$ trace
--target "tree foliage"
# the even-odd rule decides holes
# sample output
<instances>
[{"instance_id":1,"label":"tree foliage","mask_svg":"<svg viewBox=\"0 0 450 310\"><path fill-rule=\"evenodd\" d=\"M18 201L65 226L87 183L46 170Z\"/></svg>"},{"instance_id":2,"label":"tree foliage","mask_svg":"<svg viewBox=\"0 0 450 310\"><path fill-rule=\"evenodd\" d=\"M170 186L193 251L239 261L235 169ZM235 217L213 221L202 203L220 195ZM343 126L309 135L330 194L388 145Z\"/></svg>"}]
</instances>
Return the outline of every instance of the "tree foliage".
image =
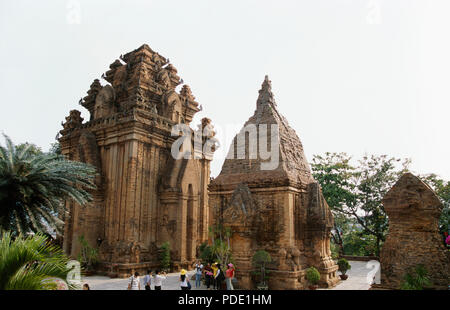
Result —
<instances>
[{"instance_id":1,"label":"tree foliage","mask_svg":"<svg viewBox=\"0 0 450 310\"><path fill-rule=\"evenodd\" d=\"M89 245L88 241L85 239L84 235L80 235L78 239L79 243L80 243L81 247L80 253L78 259L81 263L83 268L87 269L88 270L95 268L94 267L98 262L98 249L95 248Z\"/></svg>"},{"instance_id":2,"label":"tree foliage","mask_svg":"<svg viewBox=\"0 0 450 310\"><path fill-rule=\"evenodd\" d=\"M332 235L334 243L339 244L341 255L344 251L344 236L349 233L355 234L361 238L365 236L375 239L374 255L379 255L380 249L385 237L388 225L387 217L382 204L382 198L404 172L408 171L409 160L402 160L385 155L377 156L363 156L356 166L350 164L352 157L344 153L325 153L324 157L315 154L312 165L313 175L320 184L325 198L331 209L335 218L335 227ZM355 219L355 224L351 223L348 219Z\"/></svg>"},{"instance_id":3,"label":"tree foliage","mask_svg":"<svg viewBox=\"0 0 450 310\"><path fill-rule=\"evenodd\" d=\"M221 265L225 265L233 261L230 240L232 234L230 228L224 226L219 224L209 227L209 235L212 242L211 249L214 256Z\"/></svg>"},{"instance_id":4,"label":"tree foliage","mask_svg":"<svg viewBox=\"0 0 450 310\"><path fill-rule=\"evenodd\" d=\"M212 263L216 260L212 247L205 242L199 246L199 248L200 258L203 264Z\"/></svg>"},{"instance_id":5,"label":"tree foliage","mask_svg":"<svg viewBox=\"0 0 450 310\"><path fill-rule=\"evenodd\" d=\"M59 247L50 243L46 236L40 233L24 237L21 233L14 239L9 231L1 234L0 245L0 290L40 290L55 289L57 286L56 279L65 283L71 289L77 288L77 286L67 281L67 277L70 271L67 266L68 260Z\"/></svg>"},{"instance_id":6,"label":"tree foliage","mask_svg":"<svg viewBox=\"0 0 450 310\"><path fill-rule=\"evenodd\" d=\"M260 272L259 273L261 277L260 280L260 285L265 286L266 286L266 279L267 281L266 272L267 274L266 268L266 264L271 263L272 259L269 253L263 250L259 250L257 251L256 251L252 258L252 262L254 267L260 268Z\"/></svg>"},{"instance_id":7,"label":"tree foliage","mask_svg":"<svg viewBox=\"0 0 450 310\"><path fill-rule=\"evenodd\" d=\"M338 270L344 275L345 275L347 271L351 269L351 265L350 264L345 258L342 258L338 260Z\"/></svg>"},{"instance_id":8,"label":"tree foliage","mask_svg":"<svg viewBox=\"0 0 450 310\"><path fill-rule=\"evenodd\" d=\"M306 269L306 278L310 284L315 285L316 285L319 283L320 279L320 274L318 270L314 267L310 267Z\"/></svg>"},{"instance_id":9,"label":"tree foliage","mask_svg":"<svg viewBox=\"0 0 450 310\"><path fill-rule=\"evenodd\" d=\"M385 155L377 156L365 156L354 164L351 163L351 157L345 153L326 153L322 155L315 155L311 164L314 177L321 185L323 194L334 216L334 228L332 232L332 241L339 249L339 254L360 255L379 255L381 246L385 239L388 226L388 220L381 201L387 192L403 174L407 172L410 160L406 159L402 160ZM435 174L428 174L420 177L436 192L444 206L439 222L441 233L449 230L450 216L450 182L443 180Z\"/></svg>"},{"instance_id":10,"label":"tree foliage","mask_svg":"<svg viewBox=\"0 0 450 310\"><path fill-rule=\"evenodd\" d=\"M160 250L159 258L160 262L160 268L167 271L170 270L171 264L170 245L171 244L167 241L161 245Z\"/></svg>"},{"instance_id":11,"label":"tree foliage","mask_svg":"<svg viewBox=\"0 0 450 310\"><path fill-rule=\"evenodd\" d=\"M0 146L0 229L11 231L15 234L41 231L50 234L55 233L62 233L62 222L58 217L64 210L64 201L70 199L82 205L92 200L89 190L94 189L95 168L86 164L67 160L62 156L55 153L42 153L40 149L31 144L23 144L15 146L10 139L5 135L6 147Z\"/></svg>"},{"instance_id":12,"label":"tree foliage","mask_svg":"<svg viewBox=\"0 0 450 310\"><path fill-rule=\"evenodd\" d=\"M439 226L442 233L446 232L450 232L450 181L445 181L435 174L428 174L420 177L435 191L435 192L440 199L443 205L443 209L439 221Z\"/></svg>"}]
</instances>

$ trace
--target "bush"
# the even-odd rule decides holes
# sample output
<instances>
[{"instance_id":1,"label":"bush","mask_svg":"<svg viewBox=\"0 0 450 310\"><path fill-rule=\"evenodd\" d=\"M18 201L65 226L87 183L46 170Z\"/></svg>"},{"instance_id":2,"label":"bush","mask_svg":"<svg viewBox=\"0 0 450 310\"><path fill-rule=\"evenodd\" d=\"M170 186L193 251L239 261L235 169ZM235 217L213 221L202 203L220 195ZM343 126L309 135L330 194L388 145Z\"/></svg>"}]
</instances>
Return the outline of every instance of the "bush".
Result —
<instances>
[{"instance_id":1,"label":"bush","mask_svg":"<svg viewBox=\"0 0 450 310\"><path fill-rule=\"evenodd\" d=\"M320 279L320 274L316 268L314 267L310 267L306 269L306 277L310 284L315 285L316 285L319 283Z\"/></svg>"},{"instance_id":2,"label":"bush","mask_svg":"<svg viewBox=\"0 0 450 310\"><path fill-rule=\"evenodd\" d=\"M342 258L338 260L338 270L344 275L345 275L347 271L351 269L351 265L349 263L345 258Z\"/></svg>"},{"instance_id":3,"label":"bush","mask_svg":"<svg viewBox=\"0 0 450 310\"><path fill-rule=\"evenodd\" d=\"M402 283L401 288L403 290L423 290L425 287L429 287L431 284L426 268L422 265L418 265L414 270L414 271L406 274L404 278L404 282Z\"/></svg>"},{"instance_id":4,"label":"bush","mask_svg":"<svg viewBox=\"0 0 450 310\"><path fill-rule=\"evenodd\" d=\"M210 246L205 242L199 246L199 253L201 261L203 264L212 263L215 259L215 258L212 247Z\"/></svg>"},{"instance_id":5,"label":"bush","mask_svg":"<svg viewBox=\"0 0 450 310\"><path fill-rule=\"evenodd\" d=\"M166 271L170 270L171 261L170 254L170 244L169 242L165 242L161 245L160 250L160 257L159 255L160 263L160 267L161 269Z\"/></svg>"},{"instance_id":6,"label":"bush","mask_svg":"<svg viewBox=\"0 0 450 310\"><path fill-rule=\"evenodd\" d=\"M81 246L81 250L78 259L82 265L82 267L86 269L87 270L93 270L97 264L99 260L98 259L98 250L95 248L91 247L86 239L85 239L84 235L81 235L78 239L79 242Z\"/></svg>"},{"instance_id":7,"label":"bush","mask_svg":"<svg viewBox=\"0 0 450 310\"><path fill-rule=\"evenodd\" d=\"M338 245L333 242L331 242L330 246L332 260L333 259L335 260L338 259L339 255L339 249Z\"/></svg>"},{"instance_id":8,"label":"bush","mask_svg":"<svg viewBox=\"0 0 450 310\"><path fill-rule=\"evenodd\" d=\"M252 258L253 266L259 268L260 268L260 272L256 272L255 274L260 276L260 284L258 285L265 286L266 286L267 281L268 277L267 275L268 273L265 268L267 263L271 263L272 259L269 253L263 250L259 250L254 254Z\"/></svg>"}]
</instances>

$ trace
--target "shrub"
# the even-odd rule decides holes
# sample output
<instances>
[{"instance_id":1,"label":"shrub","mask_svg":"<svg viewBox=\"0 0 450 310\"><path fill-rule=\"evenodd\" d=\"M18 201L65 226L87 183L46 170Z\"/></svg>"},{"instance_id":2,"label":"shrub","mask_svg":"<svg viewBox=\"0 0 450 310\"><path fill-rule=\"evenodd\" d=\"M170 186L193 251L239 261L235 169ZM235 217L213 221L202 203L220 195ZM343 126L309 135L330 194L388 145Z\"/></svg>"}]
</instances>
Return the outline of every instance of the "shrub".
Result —
<instances>
[{"instance_id":1,"label":"shrub","mask_svg":"<svg viewBox=\"0 0 450 310\"><path fill-rule=\"evenodd\" d=\"M98 251L97 249L90 246L88 242L82 234L78 239L79 242L81 246L81 250L78 259L81 262L82 266L88 270L91 270L95 268L95 266L98 262Z\"/></svg>"},{"instance_id":2,"label":"shrub","mask_svg":"<svg viewBox=\"0 0 450 310\"><path fill-rule=\"evenodd\" d=\"M170 252L170 243L167 241L162 244L160 248L160 253L159 257L160 263L160 268L163 270L170 270L171 261Z\"/></svg>"},{"instance_id":3,"label":"shrub","mask_svg":"<svg viewBox=\"0 0 450 310\"><path fill-rule=\"evenodd\" d=\"M422 290L426 287L430 286L431 284L426 268L422 265L418 265L413 271L406 274L404 278L404 282L402 283L401 288L403 290Z\"/></svg>"},{"instance_id":4,"label":"shrub","mask_svg":"<svg viewBox=\"0 0 450 310\"><path fill-rule=\"evenodd\" d=\"M0 236L0 290L46 290L67 287L70 289L79 289L78 285L69 279L71 274L76 276L76 271L68 267L69 259L58 246L52 244L48 238L42 233L38 233L26 236L20 234L13 239L11 232L3 232Z\"/></svg>"},{"instance_id":5,"label":"shrub","mask_svg":"<svg viewBox=\"0 0 450 310\"><path fill-rule=\"evenodd\" d=\"M347 271L351 269L351 265L349 263L345 258L342 258L338 260L338 270L344 275L345 275Z\"/></svg>"},{"instance_id":6,"label":"shrub","mask_svg":"<svg viewBox=\"0 0 450 310\"><path fill-rule=\"evenodd\" d=\"M306 269L306 277L310 284L311 283L312 285L316 285L319 283L320 279L320 274L316 268L314 267L310 267Z\"/></svg>"},{"instance_id":7,"label":"shrub","mask_svg":"<svg viewBox=\"0 0 450 310\"><path fill-rule=\"evenodd\" d=\"M254 266L258 268L260 268L260 272L258 272L254 273L261 276L260 281L260 285L265 286L266 284L266 280L268 279L267 272L265 269L266 264L271 262L272 261L271 257L269 253L263 250L258 250L253 256L252 261Z\"/></svg>"}]
</instances>

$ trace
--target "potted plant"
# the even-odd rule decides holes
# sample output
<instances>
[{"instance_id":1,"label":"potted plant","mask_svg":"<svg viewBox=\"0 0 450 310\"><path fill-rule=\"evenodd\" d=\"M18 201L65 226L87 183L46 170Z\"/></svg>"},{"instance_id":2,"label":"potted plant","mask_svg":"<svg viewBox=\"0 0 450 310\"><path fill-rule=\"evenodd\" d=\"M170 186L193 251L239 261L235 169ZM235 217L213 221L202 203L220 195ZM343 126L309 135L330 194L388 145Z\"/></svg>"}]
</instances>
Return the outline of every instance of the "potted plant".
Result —
<instances>
[{"instance_id":1,"label":"potted plant","mask_svg":"<svg viewBox=\"0 0 450 310\"><path fill-rule=\"evenodd\" d=\"M255 274L260 275L260 281L257 285L257 289L260 290L267 290L268 288L267 281L266 281L268 278L267 273L268 273L265 269L266 264L271 262L272 261L271 257L269 253L263 250L258 250L254 255L252 261L254 266L260 268L260 272L256 272Z\"/></svg>"},{"instance_id":2,"label":"potted plant","mask_svg":"<svg viewBox=\"0 0 450 310\"><path fill-rule=\"evenodd\" d=\"M306 278L310 284L309 287L310 290L315 290L318 288L318 284L320 280L320 274L316 268L314 267L310 267L306 269Z\"/></svg>"},{"instance_id":3,"label":"potted plant","mask_svg":"<svg viewBox=\"0 0 450 310\"><path fill-rule=\"evenodd\" d=\"M338 270L342 273L339 275L342 280L346 280L348 277L348 275L346 275L346 272L351 269L351 265L349 263L345 258L342 258L338 260Z\"/></svg>"}]
</instances>

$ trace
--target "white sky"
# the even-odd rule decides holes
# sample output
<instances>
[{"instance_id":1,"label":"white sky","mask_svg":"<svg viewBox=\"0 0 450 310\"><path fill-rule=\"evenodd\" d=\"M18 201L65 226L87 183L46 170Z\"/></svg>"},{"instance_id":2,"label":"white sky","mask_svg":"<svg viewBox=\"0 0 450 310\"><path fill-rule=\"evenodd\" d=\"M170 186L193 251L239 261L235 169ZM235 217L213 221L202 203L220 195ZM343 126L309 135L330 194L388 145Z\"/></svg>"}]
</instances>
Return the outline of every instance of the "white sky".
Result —
<instances>
[{"instance_id":1,"label":"white sky","mask_svg":"<svg viewBox=\"0 0 450 310\"><path fill-rule=\"evenodd\" d=\"M450 0L387 0L229 1L60 1L0 1L0 130L11 137L15 143L28 141L48 149L69 110L76 108L87 118L88 112L77 104L95 78L99 78L117 57L146 43L153 49L171 60L204 109L195 120L208 115L220 129L236 123L235 133L254 112L259 89L265 74L269 75L280 113L284 114L303 142L307 158L326 152L346 152L359 158L364 152L371 154L385 154L413 160L412 168L417 173L436 173L450 180L449 106L450 98ZM218 175L226 152L221 152L212 163L212 175ZM224 140L226 151L232 138L230 134Z\"/></svg>"}]
</instances>

